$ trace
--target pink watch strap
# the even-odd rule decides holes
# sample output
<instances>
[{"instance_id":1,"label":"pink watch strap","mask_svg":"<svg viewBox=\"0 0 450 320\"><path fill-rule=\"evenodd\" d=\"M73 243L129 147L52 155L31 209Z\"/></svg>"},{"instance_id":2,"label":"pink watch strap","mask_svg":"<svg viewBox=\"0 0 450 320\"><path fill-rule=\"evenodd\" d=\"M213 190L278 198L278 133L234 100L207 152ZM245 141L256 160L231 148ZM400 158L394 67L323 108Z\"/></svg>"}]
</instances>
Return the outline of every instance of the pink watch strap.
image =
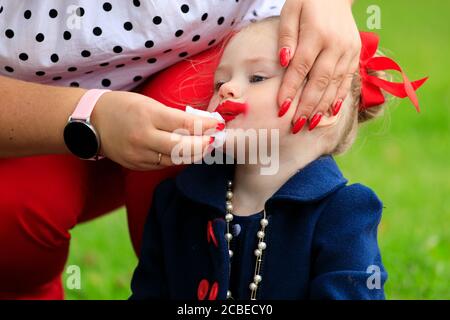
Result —
<instances>
[{"instance_id":1,"label":"pink watch strap","mask_svg":"<svg viewBox=\"0 0 450 320\"><path fill-rule=\"evenodd\" d=\"M105 89L91 89L86 92L82 97L76 106L75 110L71 116L72 119L83 120L88 120L99 98L105 93L112 91Z\"/></svg>"},{"instance_id":2,"label":"pink watch strap","mask_svg":"<svg viewBox=\"0 0 450 320\"><path fill-rule=\"evenodd\" d=\"M86 121L90 118L92 112L99 98L105 93L112 91L107 89L90 89L84 93L77 105L73 113L70 118L71 119ZM93 158L87 160L99 160L105 158L104 156L98 154Z\"/></svg>"}]
</instances>

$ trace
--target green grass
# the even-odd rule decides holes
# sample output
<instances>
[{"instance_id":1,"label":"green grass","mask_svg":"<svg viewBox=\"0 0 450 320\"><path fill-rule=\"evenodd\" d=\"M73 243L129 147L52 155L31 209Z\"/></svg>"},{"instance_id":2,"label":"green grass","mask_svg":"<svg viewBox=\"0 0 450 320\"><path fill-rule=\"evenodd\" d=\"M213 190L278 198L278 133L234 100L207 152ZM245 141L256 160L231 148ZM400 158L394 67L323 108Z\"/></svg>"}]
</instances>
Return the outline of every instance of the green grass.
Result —
<instances>
[{"instance_id":1,"label":"green grass","mask_svg":"<svg viewBox=\"0 0 450 320\"><path fill-rule=\"evenodd\" d=\"M87 223L79 225L72 231L72 240L69 259L66 266L75 265L80 266L81 276L81 290L75 290L66 289L66 299L125 299L129 297L130 293L130 284L132 273L137 263L137 259L132 248L128 232L125 209L120 209L108 215ZM68 275L64 273L63 284L67 279Z\"/></svg>"},{"instance_id":2,"label":"green grass","mask_svg":"<svg viewBox=\"0 0 450 320\"><path fill-rule=\"evenodd\" d=\"M447 55L450 51L448 17L450 2L438 0L420 1L399 0L369 1L357 0L354 9L360 29L365 30L366 10L368 5L376 4L380 6L382 15L382 29L377 31L381 37L381 46L388 49L388 54L403 66L412 80L426 75L430 76L430 81L418 92L422 110L418 115L408 101L394 102L385 117L367 125L362 129L355 145L346 155L336 158L351 183L360 182L372 187L383 201L385 207L379 235L384 264L390 274L386 287L386 294L388 299L450 299L450 234L448 226L450 219L450 168L449 164L450 118L450 78L448 74L450 63ZM132 251L127 229L124 209L104 217L76 227L72 232L73 238L68 265L75 264L81 266L82 290L66 290L67 299L125 299L130 295L129 284L136 260Z\"/></svg>"}]
</instances>

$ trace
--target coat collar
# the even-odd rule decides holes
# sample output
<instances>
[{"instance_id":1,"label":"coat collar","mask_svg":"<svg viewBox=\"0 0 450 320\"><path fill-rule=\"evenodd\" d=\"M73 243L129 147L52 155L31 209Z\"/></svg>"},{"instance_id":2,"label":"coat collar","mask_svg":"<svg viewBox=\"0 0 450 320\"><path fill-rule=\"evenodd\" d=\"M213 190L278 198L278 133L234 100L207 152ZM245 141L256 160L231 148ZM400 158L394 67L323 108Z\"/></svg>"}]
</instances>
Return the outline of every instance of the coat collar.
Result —
<instances>
[{"instance_id":1,"label":"coat collar","mask_svg":"<svg viewBox=\"0 0 450 320\"><path fill-rule=\"evenodd\" d=\"M334 159L331 155L324 155L313 161L300 170L295 174L277 191L272 196L269 200L281 199L293 201L306 202L312 202L320 200L347 183L347 179L344 178ZM179 174L176 178L176 186L184 196L196 202L212 206L225 213L225 196L227 188L227 181L233 179L234 169L234 164L213 164L209 165L204 163L190 165Z\"/></svg>"}]
</instances>

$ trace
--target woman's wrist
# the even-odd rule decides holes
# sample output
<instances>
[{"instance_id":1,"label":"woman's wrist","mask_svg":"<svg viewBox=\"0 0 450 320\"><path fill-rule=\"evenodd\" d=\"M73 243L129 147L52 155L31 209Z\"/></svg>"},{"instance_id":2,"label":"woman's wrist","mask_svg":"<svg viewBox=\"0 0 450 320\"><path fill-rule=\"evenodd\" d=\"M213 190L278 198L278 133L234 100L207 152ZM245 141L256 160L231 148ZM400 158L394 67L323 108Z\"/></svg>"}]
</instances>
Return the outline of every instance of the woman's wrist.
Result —
<instances>
[{"instance_id":1,"label":"woman's wrist","mask_svg":"<svg viewBox=\"0 0 450 320\"><path fill-rule=\"evenodd\" d=\"M0 157L16 157L49 154L57 154L70 153L64 144L63 131L69 117L72 113L77 103L86 90L79 88L67 88L43 85L0 76Z\"/></svg>"}]
</instances>

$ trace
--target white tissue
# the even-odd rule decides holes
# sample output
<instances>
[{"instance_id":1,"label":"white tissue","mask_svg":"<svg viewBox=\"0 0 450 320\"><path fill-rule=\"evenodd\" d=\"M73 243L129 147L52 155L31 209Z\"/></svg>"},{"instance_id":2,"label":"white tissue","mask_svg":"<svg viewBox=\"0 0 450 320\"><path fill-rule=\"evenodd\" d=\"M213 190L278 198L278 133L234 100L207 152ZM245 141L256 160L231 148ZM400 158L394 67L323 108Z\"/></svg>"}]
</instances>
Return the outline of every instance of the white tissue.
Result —
<instances>
[{"instance_id":1,"label":"white tissue","mask_svg":"<svg viewBox=\"0 0 450 320\"><path fill-rule=\"evenodd\" d=\"M212 118L213 118L221 122L225 123L225 121L221 115L217 112L210 112L193 108L189 106L186 106L186 110L185 110L187 113L205 117ZM226 137L226 129L225 129L212 134L211 136L215 138L214 142L210 145L211 147L216 148L220 147L225 143Z\"/></svg>"}]
</instances>

